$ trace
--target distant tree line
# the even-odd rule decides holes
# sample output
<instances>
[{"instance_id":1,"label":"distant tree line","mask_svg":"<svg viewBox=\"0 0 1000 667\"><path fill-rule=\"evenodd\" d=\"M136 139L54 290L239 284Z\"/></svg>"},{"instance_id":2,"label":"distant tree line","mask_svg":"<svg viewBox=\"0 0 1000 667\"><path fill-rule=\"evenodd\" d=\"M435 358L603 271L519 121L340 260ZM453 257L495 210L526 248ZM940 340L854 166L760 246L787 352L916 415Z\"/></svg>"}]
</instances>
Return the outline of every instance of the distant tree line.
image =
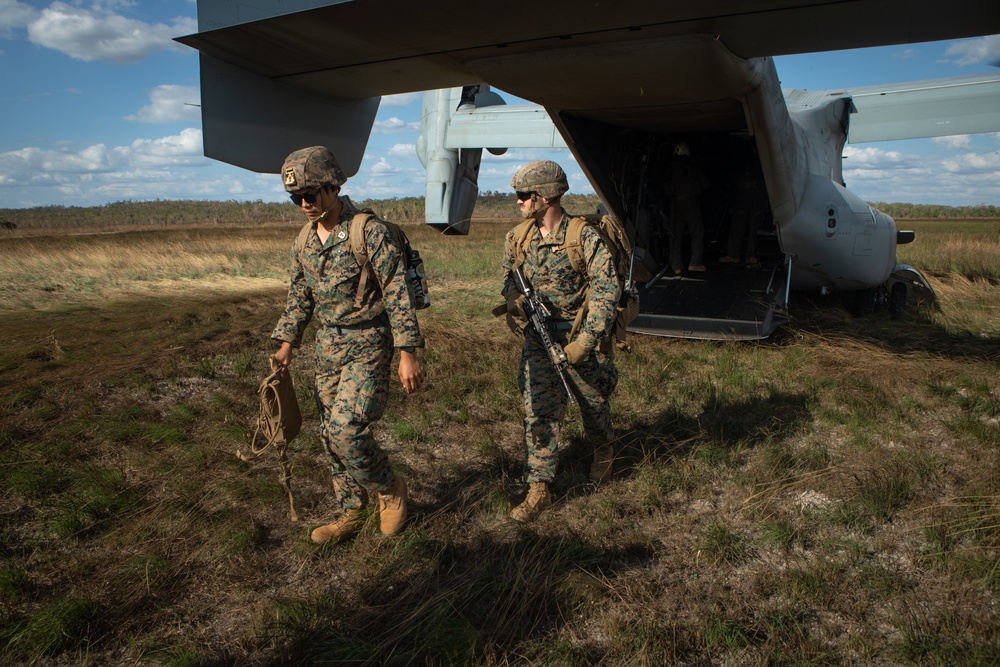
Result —
<instances>
[{"instance_id":1,"label":"distant tree line","mask_svg":"<svg viewBox=\"0 0 1000 667\"><path fill-rule=\"evenodd\" d=\"M291 202L157 200L145 202L122 201L94 207L50 206L21 209L0 209L0 230L20 230L57 228L118 228L134 226L200 225L205 223L242 225L281 222L296 224L303 220L300 211ZM988 205L954 207L950 206L876 202L871 205L897 219L1000 219L1000 207ZM423 196L355 201L358 206L372 208L385 218L403 223L418 223L424 221L425 208ZM514 193L485 191L479 194L472 220L518 221L519 216ZM569 194L564 196L564 206L570 213L589 213L595 210L599 201L596 195Z\"/></svg>"},{"instance_id":2,"label":"distant tree line","mask_svg":"<svg viewBox=\"0 0 1000 667\"><path fill-rule=\"evenodd\" d=\"M215 202L180 200L157 200L144 202L122 201L94 207L48 206L23 209L0 209L0 218L16 225L17 229L36 229L55 228L64 229L117 228L135 226L159 226L212 223L217 224L254 224L279 221L299 221L300 215L292 203L267 203L260 201L239 202L235 201Z\"/></svg>"},{"instance_id":3,"label":"distant tree line","mask_svg":"<svg viewBox=\"0 0 1000 667\"><path fill-rule=\"evenodd\" d=\"M1000 218L1000 206L981 204L974 206L961 206L957 207L937 205L874 202L870 204L877 209L897 219L993 219Z\"/></svg>"}]
</instances>

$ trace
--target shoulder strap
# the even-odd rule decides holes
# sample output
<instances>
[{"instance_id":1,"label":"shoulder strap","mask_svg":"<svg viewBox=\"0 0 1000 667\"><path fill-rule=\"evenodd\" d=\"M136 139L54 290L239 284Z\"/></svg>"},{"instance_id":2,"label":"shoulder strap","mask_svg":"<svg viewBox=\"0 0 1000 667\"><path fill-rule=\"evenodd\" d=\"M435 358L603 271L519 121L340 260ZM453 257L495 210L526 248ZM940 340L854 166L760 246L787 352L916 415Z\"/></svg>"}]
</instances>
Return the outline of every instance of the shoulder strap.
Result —
<instances>
[{"instance_id":1,"label":"shoulder strap","mask_svg":"<svg viewBox=\"0 0 1000 667\"><path fill-rule=\"evenodd\" d=\"M368 220L375 217L373 212L367 211L361 211L354 215L350 226L348 242L352 253L361 269L360 279L354 304L354 310L360 309L363 304L363 296L365 292L369 275L373 274L373 269L371 265L365 235L365 226Z\"/></svg>"},{"instance_id":2,"label":"shoulder strap","mask_svg":"<svg viewBox=\"0 0 1000 667\"><path fill-rule=\"evenodd\" d=\"M363 268L369 261L368 249L365 237L365 226L370 218L375 217L373 212L367 211L362 211L354 214L349 230L349 243L351 251L354 255L359 266Z\"/></svg>"},{"instance_id":3,"label":"shoulder strap","mask_svg":"<svg viewBox=\"0 0 1000 667\"><path fill-rule=\"evenodd\" d=\"M586 217L578 216L570 219L567 230L563 247L568 254L571 264L576 272L586 275L586 268L581 237L583 227L591 222Z\"/></svg>"},{"instance_id":4,"label":"shoulder strap","mask_svg":"<svg viewBox=\"0 0 1000 667\"><path fill-rule=\"evenodd\" d=\"M298 253L301 253L309 239L309 236L313 229L313 224L310 222L306 222L300 231L293 246Z\"/></svg>"},{"instance_id":5,"label":"shoulder strap","mask_svg":"<svg viewBox=\"0 0 1000 667\"><path fill-rule=\"evenodd\" d=\"M514 254L514 262L512 270L522 266L526 258L527 250L530 245L530 241L535 222L533 218L527 218L515 229L512 246Z\"/></svg>"}]
</instances>

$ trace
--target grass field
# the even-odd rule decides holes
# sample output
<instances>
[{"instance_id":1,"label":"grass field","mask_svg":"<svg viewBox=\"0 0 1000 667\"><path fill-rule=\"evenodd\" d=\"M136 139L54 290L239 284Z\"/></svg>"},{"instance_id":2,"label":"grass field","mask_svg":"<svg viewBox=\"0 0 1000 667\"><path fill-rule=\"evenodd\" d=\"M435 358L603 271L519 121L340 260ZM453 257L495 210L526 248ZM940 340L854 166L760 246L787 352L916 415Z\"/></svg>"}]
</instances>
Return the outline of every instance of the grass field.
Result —
<instances>
[{"instance_id":1,"label":"grass field","mask_svg":"<svg viewBox=\"0 0 1000 667\"><path fill-rule=\"evenodd\" d=\"M747 344L632 337L633 352L619 356L621 379L613 409L621 450L613 481L596 487L586 481L587 456L575 408L567 418L556 505L528 529L511 525L505 514L521 493L520 400L514 383L519 342L488 313L497 300L502 237L511 224L476 223L469 237L443 237L420 225L406 229L426 260L434 303L422 316L426 388L409 398L393 385L389 410L376 432L411 488L411 519L401 537L384 539L373 518L353 542L318 548L308 540L308 529L329 519L329 484L310 390L311 348L304 344L293 371L306 424L291 453L299 523L291 523L273 452L250 464L233 456L252 432L274 324L285 302L287 251L299 224L169 226L101 234L4 234L0 243L0 496L0 665L324 665L998 665L1000 655L1000 222L921 221L900 259L923 270L939 296L939 309L853 319L833 299L795 299L791 322L766 342Z\"/></svg>"}]
</instances>

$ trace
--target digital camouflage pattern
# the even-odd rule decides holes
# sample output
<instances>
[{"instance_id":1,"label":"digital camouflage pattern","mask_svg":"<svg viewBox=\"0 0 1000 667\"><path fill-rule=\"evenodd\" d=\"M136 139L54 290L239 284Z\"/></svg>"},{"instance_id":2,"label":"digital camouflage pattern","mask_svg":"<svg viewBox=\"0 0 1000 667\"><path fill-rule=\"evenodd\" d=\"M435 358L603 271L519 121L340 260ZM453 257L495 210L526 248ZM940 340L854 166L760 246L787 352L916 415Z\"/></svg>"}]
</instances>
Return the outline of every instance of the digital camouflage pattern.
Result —
<instances>
[{"instance_id":1,"label":"digital camouflage pattern","mask_svg":"<svg viewBox=\"0 0 1000 667\"><path fill-rule=\"evenodd\" d=\"M526 449L527 482L552 482L557 472L560 426L566 410L567 400L565 389L550 358L536 336L526 331L518 378L518 386L522 393L525 414L524 429L524 445ZM614 439L609 400L618 383L618 372L614 363L614 346L608 346L608 352L595 351L577 366L569 365L566 369L567 381L579 405L585 433L594 450ZM551 331L553 340L562 347L569 343L568 331Z\"/></svg>"},{"instance_id":2,"label":"digital camouflage pattern","mask_svg":"<svg viewBox=\"0 0 1000 667\"><path fill-rule=\"evenodd\" d=\"M283 184L287 192L296 192L309 189L319 188L325 185L343 186L347 179L334 154L328 148L321 146L315 146L298 150L290 154L284 161L281 172Z\"/></svg>"},{"instance_id":3,"label":"digital camouflage pattern","mask_svg":"<svg viewBox=\"0 0 1000 667\"><path fill-rule=\"evenodd\" d=\"M543 197L548 198L558 197L568 191L568 182L565 172L557 163L547 160L537 160L524 166L516 172L512 179L512 186L515 191L524 192L536 192Z\"/></svg>"},{"instance_id":4,"label":"digital camouflage pattern","mask_svg":"<svg viewBox=\"0 0 1000 667\"><path fill-rule=\"evenodd\" d=\"M386 227L374 217L365 225L365 236L369 257L377 279L367 283L360 310L353 309L362 270L348 244L351 220L358 211L346 197L340 197L344 206L338 223L323 246L315 232L309 235L304 247L293 246L291 250L291 279L286 308L272 335L273 339L292 343L297 348L300 344L304 330L315 315L322 327L353 326L387 316L387 326L391 326L394 347L423 347L423 341L407 289L405 270L401 270L401 253Z\"/></svg>"},{"instance_id":5,"label":"digital camouflage pattern","mask_svg":"<svg viewBox=\"0 0 1000 667\"><path fill-rule=\"evenodd\" d=\"M365 226L365 239L376 279L368 281L362 307L355 311L353 307L362 271L348 245L349 227L357 211L345 196L338 226L334 227L325 244L321 244L314 228L301 247L297 241L291 249L291 278L286 308L270 337L299 347L304 330L315 316L321 327L316 336L316 399L321 419L321 437L330 456L336 502L342 510L364 507L371 493L389 493L396 480L386 455L373 438L369 425L380 418L385 410L394 347L423 347L423 340L407 290L398 249L385 226L373 217ZM350 327L338 332L337 327Z\"/></svg>"},{"instance_id":6,"label":"digital camouflage pattern","mask_svg":"<svg viewBox=\"0 0 1000 667\"><path fill-rule=\"evenodd\" d=\"M613 439L608 399L617 385L618 375L613 356L613 346L600 344L610 335L615 318L620 288L611 253L598 231L586 225L580 234L587 266L586 277L572 267L568 255L560 250L564 242L570 218L564 210L560 224L543 239L536 226L533 232L523 265L524 274L536 292L549 308L555 320L572 323L587 296L589 286L589 311L575 340L591 353L580 365L568 367L567 380L579 404L585 430L595 449ZM524 424L528 471L527 482L551 482L557 471L559 426L566 410L567 396L557 372L537 337L526 330L522 351L518 381L524 402L525 418ZM511 274L515 262L514 229L507 235L503 261L505 280L503 291L505 297L515 288ZM562 346L568 344L569 331L564 325L562 329L551 330L553 339Z\"/></svg>"},{"instance_id":7,"label":"digital camouflage pattern","mask_svg":"<svg viewBox=\"0 0 1000 667\"><path fill-rule=\"evenodd\" d=\"M610 332L615 319L620 286L611 252L606 246L604 237L592 226L584 226L580 233L587 270L585 275L573 269L568 253L562 251L571 217L563 210L562 218L556 228L543 239L536 226L531 233L530 241L522 267L524 274L536 292L544 301L555 319L572 321L581 307L590 288L589 311L576 340L586 349L593 350ZM505 277L503 292L505 298L517 290L511 275L515 262L515 228L507 233L502 267Z\"/></svg>"},{"instance_id":8,"label":"digital camouflage pattern","mask_svg":"<svg viewBox=\"0 0 1000 667\"><path fill-rule=\"evenodd\" d=\"M365 508L371 494L388 492L397 481L386 454L373 437L370 425L382 417L387 403L393 349L388 332L383 328L377 327L358 331L346 331L339 334L328 328L321 329L316 336L316 382L315 397L321 420L321 436L330 459L335 502L343 510Z\"/></svg>"}]
</instances>

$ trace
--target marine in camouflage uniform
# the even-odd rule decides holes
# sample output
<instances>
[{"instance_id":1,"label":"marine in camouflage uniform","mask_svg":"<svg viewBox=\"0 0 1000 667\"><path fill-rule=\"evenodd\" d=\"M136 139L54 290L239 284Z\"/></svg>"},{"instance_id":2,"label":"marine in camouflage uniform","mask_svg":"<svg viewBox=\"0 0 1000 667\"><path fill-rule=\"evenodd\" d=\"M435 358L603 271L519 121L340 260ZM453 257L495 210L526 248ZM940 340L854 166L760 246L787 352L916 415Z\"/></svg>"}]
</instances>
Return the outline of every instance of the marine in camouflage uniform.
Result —
<instances>
[{"instance_id":1,"label":"marine in camouflage uniform","mask_svg":"<svg viewBox=\"0 0 1000 667\"><path fill-rule=\"evenodd\" d=\"M568 189L565 173L556 163L544 160L530 163L517 172L512 181L522 214L534 220L522 266L525 277L553 315L548 325L553 341L562 346L569 362L566 379L580 408L585 431L596 449L590 477L599 482L611 476L614 454L609 399L619 380L610 339L621 287L604 236L587 224L580 233L586 264L586 276L574 270L564 246L571 216L562 209L559 199ZM538 337L525 328L518 380L524 403L524 432L529 490L526 500L511 512L513 520L529 522L552 502L549 487L557 472L559 429L569 400L562 380ZM519 256L515 228L506 237L503 264L505 279L503 290L509 315L523 318L523 299L511 276ZM578 333L570 340L572 325L587 298L589 307Z\"/></svg>"},{"instance_id":2,"label":"marine in camouflage uniform","mask_svg":"<svg viewBox=\"0 0 1000 667\"><path fill-rule=\"evenodd\" d=\"M361 524L360 510L368 504L370 494L377 494L382 533L397 533L406 517L406 486L403 478L395 474L384 451L373 438L370 426L382 416L386 406L393 350L400 349L399 377L407 393L417 390L422 382L422 371L414 349L424 345L408 290L401 254L384 225L373 215L364 226L365 239L375 280L367 280L360 309L354 306L363 271L348 244L352 219L358 212L347 197L337 196L346 178L332 153L324 147L311 147L290 154L281 169L284 185L310 221L291 249L291 278L286 307L271 336L282 344L274 357L284 370L291 363L292 349L300 346L305 328L315 318L321 326L316 336L316 398L320 413L322 439L330 459L336 503L341 513L337 520L312 531L313 542L339 541L358 531Z\"/></svg>"}]
</instances>

